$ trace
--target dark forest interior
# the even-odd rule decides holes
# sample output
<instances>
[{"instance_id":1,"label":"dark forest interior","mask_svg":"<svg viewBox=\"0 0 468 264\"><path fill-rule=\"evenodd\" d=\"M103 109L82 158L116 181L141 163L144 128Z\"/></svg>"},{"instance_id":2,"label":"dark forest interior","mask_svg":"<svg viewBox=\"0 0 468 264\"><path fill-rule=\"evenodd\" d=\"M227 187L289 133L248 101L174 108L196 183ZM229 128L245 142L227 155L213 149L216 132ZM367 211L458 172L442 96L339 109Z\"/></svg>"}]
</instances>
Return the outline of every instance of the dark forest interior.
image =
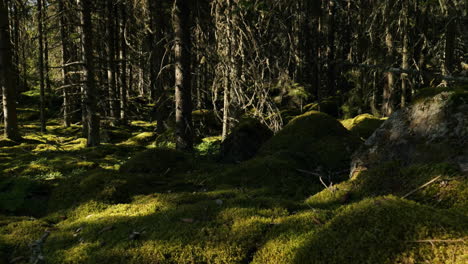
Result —
<instances>
[{"instance_id":1,"label":"dark forest interior","mask_svg":"<svg viewBox=\"0 0 468 264\"><path fill-rule=\"evenodd\" d=\"M226 263L403 264L467 264L468 255L468 0L68 0L0 0L0 85L2 98L0 116L0 263Z\"/></svg>"}]
</instances>

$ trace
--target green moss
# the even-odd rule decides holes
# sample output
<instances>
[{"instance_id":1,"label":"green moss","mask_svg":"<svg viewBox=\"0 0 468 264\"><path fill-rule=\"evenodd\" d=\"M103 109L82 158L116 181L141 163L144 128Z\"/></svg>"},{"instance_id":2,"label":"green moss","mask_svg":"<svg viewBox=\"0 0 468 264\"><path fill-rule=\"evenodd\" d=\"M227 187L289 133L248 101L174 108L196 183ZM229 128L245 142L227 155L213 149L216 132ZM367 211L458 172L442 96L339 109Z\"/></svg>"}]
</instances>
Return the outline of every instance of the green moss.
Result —
<instances>
[{"instance_id":1,"label":"green moss","mask_svg":"<svg viewBox=\"0 0 468 264\"><path fill-rule=\"evenodd\" d=\"M350 134L338 121L326 114L320 112L312 111L295 118L277 134L264 144L259 153L263 156L278 152L287 152L294 156L302 157L302 161L310 167L314 168L321 167L324 173L340 171L347 168L351 153L360 145L361 141L356 137Z\"/></svg>"},{"instance_id":2,"label":"green moss","mask_svg":"<svg viewBox=\"0 0 468 264\"><path fill-rule=\"evenodd\" d=\"M318 102L316 102L308 104L303 107L303 112L318 111L328 114L334 117L338 117L340 108L339 102L339 98L337 97L330 97Z\"/></svg>"},{"instance_id":3,"label":"green moss","mask_svg":"<svg viewBox=\"0 0 468 264\"><path fill-rule=\"evenodd\" d=\"M416 241L425 240L441 240L460 239L466 237L468 228L468 217L445 211L440 211L405 200L390 196L370 199L366 199L358 203L341 208L338 214L313 235L297 253L292 263L325 263L329 264L338 263L398 263L397 259L409 258L407 263L447 263L448 260L452 260L456 263L462 263L463 252L466 248L461 244L448 244L436 242L434 247L429 243Z\"/></svg>"},{"instance_id":4,"label":"green moss","mask_svg":"<svg viewBox=\"0 0 468 264\"><path fill-rule=\"evenodd\" d=\"M368 114L362 114L350 119L343 120L341 121L342 125L352 133L357 136L361 138L366 139L371 136L376 129L380 127L380 125L387 119L383 118L379 118Z\"/></svg>"},{"instance_id":5,"label":"green moss","mask_svg":"<svg viewBox=\"0 0 468 264\"><path fill-rule=\"evenodd\" d=\"M186 172L193 167L193 163L189 155L182 152L171 149L156 148L144 151L137 154L121 166L120 171L127 173L133 172L146 173L159 173L161 174L169 172Z\"/></svg>"},{"instance_id":6,"label":"green moss","mask_svg":"<svg viewBox=\"0 0 468 264\"><path fill-rule=\"evenodd\" d=\"M121 143L121 144L126 145L147 145L149 144L156 139L156 134L153 132L143 132L136 135Z\"/></svg>"},{"instance_id":7,"label":"green moss","mask_svg":"<svg viewBox=\"0 0 468 264\"><path fill-rule=\"evenodd\" d=\"M247 118L241 120L237 126L232 131L221 144L221 149L220 154L223 161L230 162L240 162L252 158L263 144L274 134L268 127L257 120L252 118Z\"/></svg>"},{"instance_id":8,"label":"green moss","mask_svg":"<svg viewBox=\"0 0 468 264\"><path fill-rule=\"evenodd\" d=\"M195 146L195 148L200 155L205 156L215 156L219 155L220 148L222 140L223 139L219 136L214 136L216 137L211 137L203 138L201 143Z\"/></svg>"},{"instance_id":9,"label":"green moss","mask_svg":"<svg viewBox=\"0 0 468 264\"><path fill-rule=\"evenodd\" d=\"M372 197L391 194L403 197L414 190L418 190L407 197L410 199L439 208L455 208L466 213L466 208L468 208L468 195L467 190L468 182L468 178L460 173L457 167L453 165L444 163L436 164L418 164L405 167L397 163L387 163L376 168L362 172L357 176L345 182L339 184L330 189L327 189L309 198L306 202L311 206L322 207L337 206L341 204L347 203L367 197ZM437 177L439 177L437 181L421 189L417 188Z\"/></svg>"},{"instance_id":10,"label":"green moss","mask_svg":"<svg viewBox=\"0 0 468 264\"><path fill-rule=\"evenodd\" d=\"M466 99L468 99L468 86L457 86L455 87L441 87L427 88L419 90L416 94L413 100L413 103L417 103L425 101L427 98L431 98L439 94L444 92L449 93L453 93L457 95L457 97L463 97ZM465 104L466 102L467 100L465 100Z\"/></svg>"}]
</instances>

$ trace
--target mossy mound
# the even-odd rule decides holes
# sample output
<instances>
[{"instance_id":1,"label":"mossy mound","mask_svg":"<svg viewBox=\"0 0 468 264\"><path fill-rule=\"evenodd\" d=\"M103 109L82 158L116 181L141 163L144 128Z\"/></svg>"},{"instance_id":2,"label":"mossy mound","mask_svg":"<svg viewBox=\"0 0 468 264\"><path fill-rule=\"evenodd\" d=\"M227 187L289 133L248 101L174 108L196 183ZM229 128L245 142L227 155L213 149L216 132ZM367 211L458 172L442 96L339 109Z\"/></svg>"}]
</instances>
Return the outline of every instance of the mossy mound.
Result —
<instances>
[{"instance_id":1,"label":"mossy mound","mask_svg":"<svg viewBox=\"0 0 468 264\"><path fill-rule=\"evenodd\" d=\"M379 118L369 114L362 114L353 118L344 120L341 121L342 125L352 133L357 136L361 138L366 139L371 136L376 129L379 128L386 119L382 118Z\"/></svg>"},{"instance_id":2,"label":"mossy mound","mask_svg":"<svg viewBox=\"0 0 468 264\"><path fill-rule=\"evenodd\" d=\"M192 169L194 165L192 158L188 154L172 149L158 148L151 149L138 153L132 157L120 167L120 171L124 173L156 173L158 174L180 172L186 172Z\"/></svg>"},{"instance_id":3,"label":"mossy mound","mask_svg":"<svg viewBox=\"0 0 468 264\"><path fill-rule=\"evenodd\" d=\"M195 134L198 136L213 136L219 134L221 130L221 123L213 110L204 109L200 109L192 112L192 118L194 126Z\"/></svg>"},{"instance_id":4,"label":"mossy mound","mask_svg":"<svg viewBox=\"0 0 468 264\"><path fill-rule=\"evenodd\" d=\"M302 199L308 195L315 193L323 189L323 187L320 183L319 177L309 175L301 171L311 170L304 161L302 157L298 156L294 157L286 153L276 153L276 154L259 157L246 161L236 166L229 168L222 172L214 178L213 183L218 184L229 184L243 188L260 188L270 195L280 195L297 199Z\"/></svg>"},{"instance_id":5,"label":"mossy mound","mask_svg":"<svg viewBox=\"0 0 468 264\"><path fill-rule=\"evenodd\" d=\"M335 207L365 198L391 194L413 200L423 204L430 205L437 208L448 209L453 208L463 212L468 213L468 177L461 172L455 164L439 163L441 164L416 164L409 166L402 166L398 163L387 163L369 170L363 171L348 181L340 183L332 188L326 189L319 193L307 199L306 203L313 207L326 208Z\"/></svg>"},{"instance_id":6,"label":"mossy mound","mask_svg":"<svg viewBox=\"0 0 468 264\"><path fill-rule=\"evenodd\" d=\"M308 104L303 107L303 112L315 111L319 111L325 113L334 117L337 118L340 116L340 109L339 98L337 97L331 97L323 100L319 102L316 102Z\"/></svg>"},{"instance_id":7,"label":"mossy mound","mask_svg":"<svg viewBox=\"0 0 468 264\"><path fill-rule=\"evenodd\" d=\"M466 257L466 246L463 240L468 234L468 216L448 211L438 210L392 196L385 196L365 200L339 209L337 214L317 232L309 237L290 263L376 263L450 263L465 263Z\"/></svg>"},{"instance_id":8,"label":"mossy mound","mask_svg":"<svg viewBox=\"0 0 468 264\"><path fill-rule=\"evenodd\" d=\"M264 143L274 134L266 125L255 119L250 118L239 121L240 122L232 131L222 143L220 153L222 160L228 162L238 162L250 159L254 156L262 145Z\"/></svg>"},{"instance_id":9,"label":"mossy mound","mask_svg":"<svg viewBox=\"0 0 468 264\"><path fill-rule=\"evenodd\" d=\"M344 170L348 167L351 154L361 143L360 139L354 136L347 130L334 118L324 113L312 111L295 118L272 138L264 144L258 153L262 156L273 154L279 152L285 152L296 157L301 157L302 162L310 167L317 168L327 173L333 173Z\"/></svg>"}]
</instances>

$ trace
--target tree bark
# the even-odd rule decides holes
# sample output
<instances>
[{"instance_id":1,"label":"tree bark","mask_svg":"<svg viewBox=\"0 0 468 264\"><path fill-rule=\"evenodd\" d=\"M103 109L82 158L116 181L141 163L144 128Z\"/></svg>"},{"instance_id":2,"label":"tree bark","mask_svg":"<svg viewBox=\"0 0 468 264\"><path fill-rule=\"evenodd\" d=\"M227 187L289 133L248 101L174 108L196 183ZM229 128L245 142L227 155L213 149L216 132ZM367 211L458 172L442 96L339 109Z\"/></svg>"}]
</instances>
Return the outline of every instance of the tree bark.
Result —
<instances>
[{"instance_id":1,"label":"tree bark","mask_svg":"<svg viewBox=\"0 0 468 264\"><path fill-rule=\"evenodd\" d=\"M191 53L191 49L189 25L189 18L190 12L189 5L189 1L183 0L175 0L172 12L173 18L173 27L175 35L174 45L175 59L175 97L176 119L176 128L175 132L176 142L176 149L190 151L193 149L193 130L191 112L192 112L191 91L190 61Z\"/></svg>"},{"instance_id":2,"label":"tree bark","mask_svg":"<svg viewBox=\"0 0 468 264\"><path fill-rule=\"evenodd\" d=\"M100 121L97 112L97 89L95 83L95 72L93 52L93 34L91 16L91 0L78 0L80 10L81 32L81 43L83 60L84 64L83 71L83 75L85 83L84 86L84 95L85 113L87 128L87 146L90 147L96 146L100 144L100 135L99 131L100 127Z\"/></svg>"},{"instance_id":3,"label":"tree bark","mask_svg":"<svg viewBox=\"0 0 468 264\"><path fill-rule=\"evenodd\" d=\"M40 129L43 134L46 130L46 126L45 105L45 84L44 61L44 36L43 27L44 23L43 12L43 7L42 0L37 0L37 6L38 40L39 47L38 54L39 70L40 84Z\"/></svg>"},{"instance_id":4,"label":"tree bark","mask_svg":"<svg viewBox=\"0 0 468 264\"><path fill-rule=\"evenodd\" d=\"M13 53L11 44L10 33L10 28L8 15L7 0L0 0L0 87L2 87L4 123L4 136L9 139L14 140L20 140L21 138L18 127L16 108L16 91L17 89L15 79L16 72L14 69L12 58Z\"/></svg>"},{"instance_id":5,"label":"tree bark","mask_svg":"<svg viewBox=\"0 0 468 264\"><path fill-rule=\"evenodd\" d=\"M71 103L69 93L69 88L65 87L72 84L70 77L68 73L68 67L64 65L71 61L71 57L69 49L71 45L68 36L66 12L65 4L65 0L59 0L60 24L61 43L62 53L62 69L63 87L64 85L63 92L63 110L64 126L68 128L71 124L70 107Z\"/></svg>"}]
</instances>

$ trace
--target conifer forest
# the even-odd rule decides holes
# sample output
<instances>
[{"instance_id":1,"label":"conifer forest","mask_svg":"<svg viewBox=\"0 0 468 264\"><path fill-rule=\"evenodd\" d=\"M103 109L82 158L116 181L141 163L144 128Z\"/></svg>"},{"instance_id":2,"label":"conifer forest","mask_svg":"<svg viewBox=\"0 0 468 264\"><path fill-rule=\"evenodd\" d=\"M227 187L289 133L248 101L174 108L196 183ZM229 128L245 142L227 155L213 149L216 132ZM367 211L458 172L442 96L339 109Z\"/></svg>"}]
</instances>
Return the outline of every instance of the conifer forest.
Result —
<instances>
[{"instance_id":1,"label":"conifer forest","mask_svg":"<svg viewBox=\"0 0 468 264\"><path fill-rule=\"evenodd\" d=\"M0 264L99 264L104 263L163 264L468 264L468 0L0 0Z\"/></svg>"}]
</instances>

